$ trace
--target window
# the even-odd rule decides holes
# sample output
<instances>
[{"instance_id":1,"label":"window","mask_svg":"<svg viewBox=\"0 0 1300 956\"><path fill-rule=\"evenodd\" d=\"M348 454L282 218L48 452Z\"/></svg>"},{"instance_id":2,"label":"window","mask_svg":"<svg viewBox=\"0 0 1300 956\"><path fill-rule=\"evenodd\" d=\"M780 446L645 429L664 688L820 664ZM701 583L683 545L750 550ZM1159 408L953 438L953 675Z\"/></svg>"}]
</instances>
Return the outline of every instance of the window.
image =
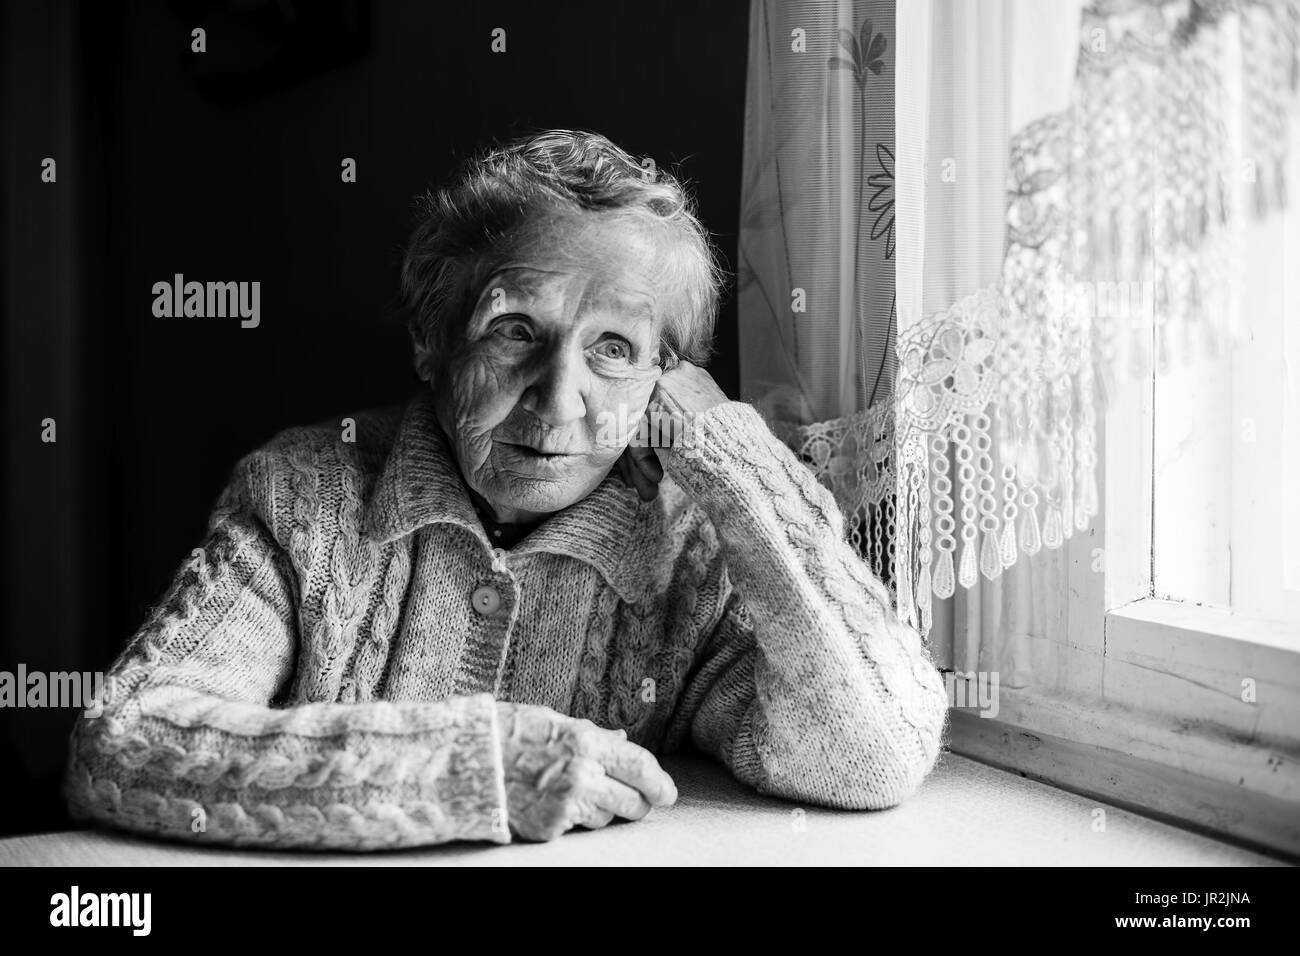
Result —
<instances>
[{"instance_id":1,"label":"window","mask_svg":"<svg viewBox=\"0 0 1300 956\"><path fill-rule=\"evenodd\" d=\"M1242 237L1241 296L1230 322L1233 343L1218 354L1155 375L1153 419L1154 463L1154 501L1152 555L1153 595L1229 611L1244 624L1258 618L1260 628L1283 627L1300 646L1300 211L1294 201L1285 213L1247 224ZM1296 146L1292 147L1291 177L1297 177Z\"/></svg>"},{"instance_id":2,"label":"window","mask_svg":"<svg viewBox=\"0 0 1300 956\"><path fill-rule=\"evenodd\" d=\"M1063 661L1057 686L1003 690L996 720L954 719L953 749L1055 784L1242 841L1267 851L1300 857L1300 204L1294 184L1288 212L1246 226L1239 311L1226 324L1238 330L1238 345L1182 366L1177 362L1180 343L1152 342L1172 349L1173 365L1118 382L1099 428L1101 513L1090 528L1066 542L1068 594L1062 623L1048 634ZM1287 182L1300 185L1300 137L1293 133Z\"/></svg>"}]
</instances>

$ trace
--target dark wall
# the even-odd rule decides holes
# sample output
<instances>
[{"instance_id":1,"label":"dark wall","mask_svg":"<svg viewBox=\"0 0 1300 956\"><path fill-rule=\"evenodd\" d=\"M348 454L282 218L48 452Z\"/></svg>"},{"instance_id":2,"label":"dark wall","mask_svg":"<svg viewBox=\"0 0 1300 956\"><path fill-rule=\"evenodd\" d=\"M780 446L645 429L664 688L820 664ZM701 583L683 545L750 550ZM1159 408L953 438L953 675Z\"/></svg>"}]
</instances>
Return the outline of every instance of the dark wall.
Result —
<instances>
[{"instance_id":1,"label":"dark wall","mask_svg":"<svg viewBox=\"0 0 1300 956\"><path fill-rule=\"evenodd\" d=\"M703 220L734 270L740 181L748 3L628 2L146 4L56 2L4 4L3 296L5 343L5 632L0 637L0 669L104 670L202 536L208 511L237 458L284 427L403 400L415 385L408 342L394 297L400 248L409 228L412 197L483 142L545 127L590 128L694 181ZM66 827L57 792L71 712L0 710L0 760L5 778L0 833ZM199 281L261 281L261 325L247 330L234 318L155 318L151 287L177 273ZM734 301L727 298L712 372L729 395L738 395ZM40 161L58 157L58 183L40 183ZM190 53L190 30L206 27L208 54ZM357 159L358 183L340 182L342 158ZM56 418L58 443L42 444L40 421ZM491 53L491 31L506 29L506 53Z\"/></svg>"}]
</instances>

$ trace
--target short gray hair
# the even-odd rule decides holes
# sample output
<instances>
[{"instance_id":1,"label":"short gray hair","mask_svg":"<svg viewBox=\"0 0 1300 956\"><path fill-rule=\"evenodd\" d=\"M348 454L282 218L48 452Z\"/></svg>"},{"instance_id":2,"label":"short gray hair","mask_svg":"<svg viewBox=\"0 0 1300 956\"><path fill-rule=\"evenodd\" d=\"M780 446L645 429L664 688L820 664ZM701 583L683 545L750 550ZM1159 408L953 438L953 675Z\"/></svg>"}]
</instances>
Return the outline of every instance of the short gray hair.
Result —
<instances>
[{"instance_id":1,"label":"short gray hair","mask_svg":"<svg viewBox=\"0 0 1300 956\"><path fill-rule=\"evenodd\" d=\"M539 217L576 212L619 213L641 222L674 252L666 279L671 291L661 337L665 368L684 360L703 365L709 357L723 276L714 245L696 216L693 201L680 181L648 160L645 166L605 137L588 131L550 130L483 150L466 162L446 186L417 197L415 224L403 257L400 294L411 315L408 323L415 349L417 371L425 380L462 327L485 279L521 237L523 229Z\"/></svg>"}]
</instances>

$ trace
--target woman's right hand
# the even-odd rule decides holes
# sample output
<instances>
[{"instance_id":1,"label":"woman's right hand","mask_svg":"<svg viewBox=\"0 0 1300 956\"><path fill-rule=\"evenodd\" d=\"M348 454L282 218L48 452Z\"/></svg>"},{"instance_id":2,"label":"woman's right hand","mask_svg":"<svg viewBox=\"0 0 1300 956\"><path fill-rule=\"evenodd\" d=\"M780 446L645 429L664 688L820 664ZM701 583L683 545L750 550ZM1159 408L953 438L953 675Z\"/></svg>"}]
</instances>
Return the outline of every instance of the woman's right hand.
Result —
<instances>
[{"instance_id":1,"label":"woman's right hand","mask_svg":"<svg viewBox=\"0 0 1300 956\"><path fill-rule=\"evenodd\" d=\"M638 821L654 807L672 805L678 797L674 782L648 750L628 740L626 732L603 729L589 720L568 717L544 706L498 702L510 831L526 840L550 841L577 825L592 829L607 825L615 817Z\"/></svg>"}]
</instances>

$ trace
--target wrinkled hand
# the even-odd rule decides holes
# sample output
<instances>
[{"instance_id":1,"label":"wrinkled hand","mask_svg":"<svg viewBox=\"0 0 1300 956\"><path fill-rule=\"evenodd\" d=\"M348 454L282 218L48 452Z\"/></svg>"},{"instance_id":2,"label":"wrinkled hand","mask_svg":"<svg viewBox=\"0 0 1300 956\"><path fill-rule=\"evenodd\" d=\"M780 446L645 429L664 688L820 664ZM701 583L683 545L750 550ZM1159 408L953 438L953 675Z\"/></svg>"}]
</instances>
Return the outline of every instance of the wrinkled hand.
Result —
<instances>
[{"instance_id":1,"label":"wrinkled hand","mask_svg":"<svg viewBox=\"0 0 1300 956\"><path fill-rule=\"evenodd\" d=\"M729 400L707 371L694 364L685 362L660 377L647 407L646 417L650 424L647 431L653 440L648 444L639 444L634 440L619 459L618 468L625 481L636 489L643 501L651 501L657 496L659 484L663 477L668 448L654 446L654 439L664 437L664 422L690 423L694 417ZM672 435L675 442L679 433L675 427ZM658 424L653 417L657 413L660 417Z\"/></svg>"},{"instance_id":2,"label":"wrinkled hand","mask_svg":"<svg viewBox=\"0 0 1300 956\"><path fill-rule=\"evenodd\" d=\"M568 717L544 706L500 703L499 709L509 825L513 834L528 840L550 841L577 825L592 829L606 826L615 817L639 821L655 806L670 806L678 799L674 783L649 751L627 740L626 732L606 730L587 720Z\"/></svg>"}]
</instances>

